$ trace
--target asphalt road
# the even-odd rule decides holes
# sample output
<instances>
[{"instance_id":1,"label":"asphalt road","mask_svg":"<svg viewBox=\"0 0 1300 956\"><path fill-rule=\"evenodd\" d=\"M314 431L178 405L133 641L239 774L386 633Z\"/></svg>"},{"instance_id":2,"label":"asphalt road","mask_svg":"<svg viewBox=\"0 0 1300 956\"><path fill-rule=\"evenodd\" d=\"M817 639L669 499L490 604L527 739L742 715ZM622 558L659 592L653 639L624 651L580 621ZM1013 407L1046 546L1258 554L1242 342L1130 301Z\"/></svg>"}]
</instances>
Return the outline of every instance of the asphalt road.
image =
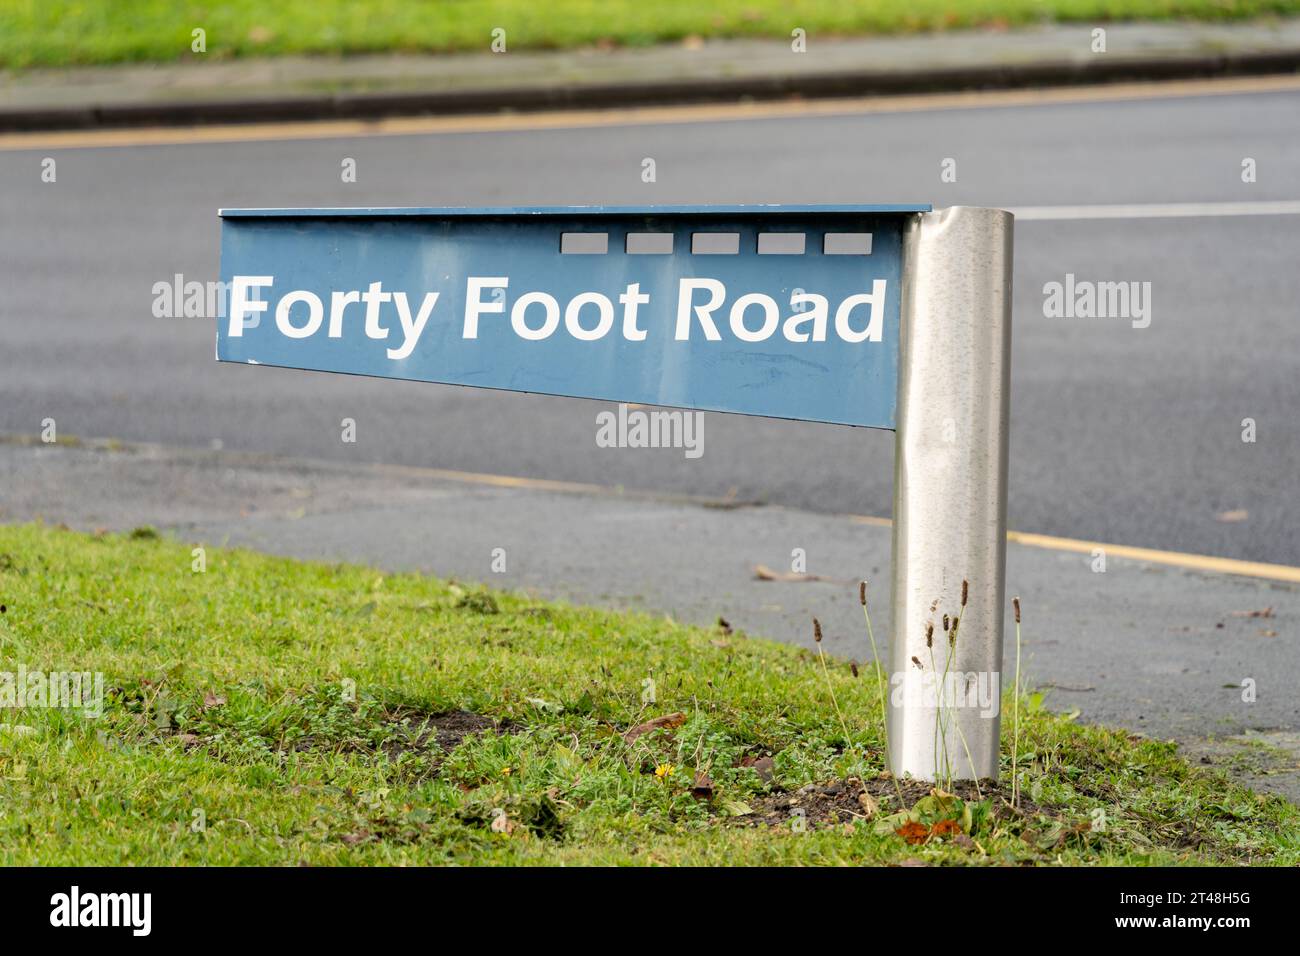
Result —
<instances>
[{"instance_id":1,"label":"asphalt road","mask_svg":"<svg viewBox=\"0 0 1300 956\"><path fill-rule=\"evenodd\" d=\"M214 363L211 320L153 318L153 284L176 273L204 281L218 276L218 206L922 201L1010 206L1296 199L1300 191L1300 91L876 114L343 139L0 152L0 433L35 434L52 417L61 433L280 453L304 457L413 464L759 500L819 511L890 514L893 437L888 433L709 414L702 459L688 460L678 450L616 451L595 445L597 403ZM1300 325L1300 216L1253 217L1023 222L1017 230L1009 524L1017 530L1299 565ZM1071 273L1082 279L1152 283L1153 322L1143 330L1122 319L1050 319L1043 315L1043 285ZM340 183L342 158L357 159L359 182ZM358 443L341 443L339 421L356 419ZM1242 157L1256 159L1258 182L1241 183ZM57 160L57 183L41 183L41 159ZM641 182L642 158L656 159L658 182ZM940 182L941 160L957 160L957 182ZM1243 418L1256 421L1257 442L1241 441Z\"/></svg>"}]
</instances>

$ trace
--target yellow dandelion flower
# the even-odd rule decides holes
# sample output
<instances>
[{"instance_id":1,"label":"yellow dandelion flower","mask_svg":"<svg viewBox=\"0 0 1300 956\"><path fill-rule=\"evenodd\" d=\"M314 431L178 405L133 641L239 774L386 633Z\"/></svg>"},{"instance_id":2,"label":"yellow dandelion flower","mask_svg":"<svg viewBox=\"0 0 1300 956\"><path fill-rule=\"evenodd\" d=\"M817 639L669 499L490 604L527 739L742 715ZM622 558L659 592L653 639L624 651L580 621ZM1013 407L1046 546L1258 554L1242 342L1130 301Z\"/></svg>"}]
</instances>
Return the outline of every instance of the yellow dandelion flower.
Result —
<instances>
[{"instance_id":1,"label":"yellow dandelion flower","mask_svg":"<svg viewBox=\"0 0 1300 956\"><path fill-rule=\"evenodd\" d=\"M672 775L675 771L675 767L671 764L665 763L657 766L655 770L655 775L660 778L665 778Z\"/></svg>"}]
</instances>

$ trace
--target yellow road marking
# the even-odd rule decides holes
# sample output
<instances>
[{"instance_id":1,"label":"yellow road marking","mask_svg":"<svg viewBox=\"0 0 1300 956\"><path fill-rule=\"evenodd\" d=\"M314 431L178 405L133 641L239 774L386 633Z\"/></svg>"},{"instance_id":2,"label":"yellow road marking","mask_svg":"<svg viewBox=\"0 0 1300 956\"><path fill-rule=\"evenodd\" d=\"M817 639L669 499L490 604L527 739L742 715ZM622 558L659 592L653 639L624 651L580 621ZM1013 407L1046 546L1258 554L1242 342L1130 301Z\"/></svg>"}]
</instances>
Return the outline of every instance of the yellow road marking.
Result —
<instances>
[{"instance_id":1,"label":"yellow road marking","mask_svg":"<svg viewBox=\"0 0 1300 956\"><path fill-rule=\"evenodd\" d=\"M853 523L864 524L877 527L892 527L892 520L888 518L873 516L851 514L847 516Z\"/></svg>"},{"instance_id":2,"label":"yellow road marking","mask_svg":"<svg viewBox=\"0 0 1300 956\"><path fill-rule=\"evenodd\" d=\"M1084 541L1031 533L1010 531L1007 536L1009 541L1032 547L1091 554L1096 549L1104 550L1108 557L1118 557L1198 571L1267 579L1300 584L1300 567L1282 565L1121 545Z\"/></svg>"},{"instance_id":3,"label":"yellow road marking","mask_svg":"<svg viewBox=\"0 0 1300 956\"><path fill-rule=\"evenodd\" d=\"M1008 531L1007 541L1024 546L1086 554L1102 548L1108 557L1117 557L1197 571L1266 579L1300 584L1300 567L1081 540L1026 532ZM662 499L731 505L742 504L729 499L698 496L659 494L594 484L460 471L416 466L395 466L383 465L376 468L415 472L427 476L468 483L477 483L500 487L639 498ZM855 523L879 527L892 527L891 519L875 516L851 514L844 516Z\"/></svg>"},{"instance_id":4,"label":"yellow road marking","mask_svg":"<svg viewBox=\"0 0 1300 956\"><path fill-rule=\"evenodd\" d=\"M1277 76L1112 84L1101 86L804 100L789 99L773 101L638 107L527 113L499 113L459 116L397 117L373 120L332 120L183 127L76 130L0 134L0 150L99 148L408 135L472 133L711 122L860 115L867 114L1129 100L1300 90L1300 75Z\"/></svg>"},{"instance_id":5,"label":"yellow road marking","mask_svg":"<svg viewBox=\"0 0 1300 956\"><path fill-rule=\"evenodd\" d=\"M1007 532L1007 541L1024 546L1086 554L1091 554L1100 548L1109 557L1117 557L1197 571L1266 579L1300 584L1300 567L1211 556L1081 540L1013 530ZM850 519L857 523L881 527L891 527L891 519L872 516L850 515Z\"/></svg>"},{"instance_id":6,"label":"yellow road marking","mask_svg":"<svg viewBox=\"0 0 1300 956\"><path fill-rule=\"evenodd\" d=\"M624 493L621 488L587 483L460 471L447 469L418 466L386 465L374 465L375 470L388 473L417 473L421 476L465 483L483 484L495 487L538 490L566 493L593 494L618 496Z\"/></svg>"},{"instance_id":7,"label":"yellow road marking","mask_svg":"<svg viewBox=\"0 0 1300 956\"><path fill-rule=\"evenodd\" d=\"M1109 557L1118 557L1189 570L1255 578L1300 584L1300 567L1073 539L1027 532L1007 531L1008 542L1031 547L1086 554L1102 548ZM387 464L372 464L365 467L379 473L397 476L430 478L497 487L692 503L720 507L742 507L747 504L730 497L714 497L664 493L589 483L472 472L422 466ZM127 448L166 453L170 447L151 443L126 442L110 439L86 439L79 444L84 447L112 450ZM892 519L876 516L849 514L840 516L855 523L878 527L892 527ZM32 435L0 434L0 444L36 445L37 441ZM225 452L233 460L266 461L278 457L259 453ZM314 464L328 468L337 467L337 462L312 460ZM208 450L184 449L208 455Z\"/></svg>"}]
</instances>

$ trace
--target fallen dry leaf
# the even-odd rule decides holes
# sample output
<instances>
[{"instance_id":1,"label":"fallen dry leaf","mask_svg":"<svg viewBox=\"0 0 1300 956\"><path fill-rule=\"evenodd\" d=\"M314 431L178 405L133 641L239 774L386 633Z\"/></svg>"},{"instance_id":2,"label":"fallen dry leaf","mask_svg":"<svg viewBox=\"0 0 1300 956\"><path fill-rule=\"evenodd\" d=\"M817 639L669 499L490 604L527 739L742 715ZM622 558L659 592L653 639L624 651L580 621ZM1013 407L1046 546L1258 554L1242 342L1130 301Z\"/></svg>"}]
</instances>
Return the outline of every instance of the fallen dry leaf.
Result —
<instances>
[{"instance_id":1,"label":"fallen dry leaf","mask_svg":"<svg viewBox=\"0 0 1300 956\"><path fill-rule=\"evenodd\" d=\"M682 725L686 719L686 715L682 712L675 712L670 714L651 719L630 729L624 734L624 738L627 743L631 743L644 734L657 729L672 730Z\"/></svg>"},{"instance_id":2,"label":"fallen dry leaf","mask_svg":"<svg viewBox=\"0 0 1300 956\"><path fill-rule=\"evenodd\" d=\"M901 837L908 843L912 845L918 845L926 842L930 835L930 828L919 822L911 821L896 829L895 833Z\"/></svg>"},{"instance_id":3,"label":"fallen dry leaf","mask_svg":"<svg viewBox=\"0 0 1300 956\"><path fill-rule=\"evenodd\" d=\"M858 795L858 801L866 817L869 819L875 816L879 809L878 802L865 790Z\"/></svg>"},{"instance_id":4,"label":"fallen dry leaf","mask_svg":"<svg viewBox=\"0 0 1300 956\"><path fill-rule=\"evenodd\" d=\"M942 836L947 835L952 836L962 833L960 826L956 821L949 819L939 821L932 825L930 832L935 836Z\"/></svg>"},{"instance_id":5,"label":"fallen dry leaf","mask_svg":"<svg viewBox=\"0 0 1300 956\"><path fill-rule=\"evenodd\" d=\"M1232 611L1229 615L1234 617L1255 618L1272 618L1274 611L1272 605L1262 609Z\"/></svg>"},{"instance_id":6,"label":"fallen dry leaf","mask_svg":"<svg viewBox=\"0 0 1300 956\"><path fill-rule=\"evenodd\" d=\"M691 790L692 795L701 799L711 799L714 792L714 784L711 778L706 774L702 772L698 772L695 777Z\"/></svg>"},{"instance_id":7,"label":"fallen dry leaf","mask_svg":"<svg viewBox=\"0 0 1300 956\"><path fill-rule=\"evenodd\" d=\"M206 710L217 708L222 706L226 703L226 699L222 696L218 695L211 691L205 691L203 698L203 709Z\"/></svg>"},{"instance_id":8,"label":"fallen dry leaf","mask_svg":"<svg viewBox=\"0 0 1300 956\"><path fill-rule=\"evenodd\" d=\"M728 815L737 817L750 815L754 812L749 805L741 801L733 800L723 802L723 809Z\"/></svg>"},{"instance_id":9,"label":"fallen dry leaf","mask_svg":"<svg viewBox=\"0 0 1300 956\"><path fill-rule=\"evenodd\" d=\"M761 781L769 784L774 774L774 764L771 756L756 757L752 756L746 756L741 759L740 766L752 768L758 775Z\"/></svg>"},{"instance_id":10,"label":"fallen dry leaf","mask_svg":"<svg viewBox=\"0 0 1300 956\"><path fill-rule=\"evenodd\" d=\"M765 581L792 582L834 581L835 579L820 575L806 573L788 572L779 572L758 563L754 568L755 579Z\"/></svg>"}]
</instances>

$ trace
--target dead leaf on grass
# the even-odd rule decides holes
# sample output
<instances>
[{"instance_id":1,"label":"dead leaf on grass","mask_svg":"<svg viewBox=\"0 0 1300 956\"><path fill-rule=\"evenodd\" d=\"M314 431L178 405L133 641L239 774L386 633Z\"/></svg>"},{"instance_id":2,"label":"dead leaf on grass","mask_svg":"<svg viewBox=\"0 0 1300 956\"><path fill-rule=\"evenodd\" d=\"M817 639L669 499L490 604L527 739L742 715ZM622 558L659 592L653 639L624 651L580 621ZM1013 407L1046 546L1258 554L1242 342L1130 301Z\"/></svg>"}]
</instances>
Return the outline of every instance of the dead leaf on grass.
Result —
<instances>
[{"instance_id":1,"label":"dead leaf on grass","mask_svg":"<svg viewBox=\"0 0 1300 956\"><path fill-rule=\"evenodd\" d=\"M625 741L630 744L644 734L657 729L673 730L686 722L686 715L682 712L675 712L649 720L630 729L624 735Z\"/></svg>"},{"instance_id":2,"label":"dead leaf on grass","mask_svg":"<svg viewBox=\"0 0 1300 956\"><path fill-rule=\"evenodd\" d=\"M761 781L769 784L774 774L774 763L771 755L759 757L747 756L741 759L740 766L752 768L758 775Z\"/></svg>"},{"instance_id":3,"label":"dead leaf on grass","mask_svg":"<svg viewBox=\"0 0 1300 956\"><path fill-rule=\"evenodd\" d=\"M754 812L749 805L741 801L735 800L727 801L723 804L723 810L730 816L737 817L750 815Z\"/></svg>"},{"instance_id":4,"label":"dead leaf on grass","mask_svg":"<svg viewBox=\"0 0 1300 956\"><path fill-rule=\"evenodd\" d=\"M714 792L714 784L710 776L702 772L697 772L691 788L692 795L701 799L711 799Z\"/></svg>"},{"instance_id":5,"label":"dead leaf on grass","mask_svg":"<svg viewBox=\"0 0 1300 956\"><path fill-rule=\"evenodd\" d=\"M915 821L911 821L894 830L896 834L903 838L908 844L918 845L926 842L930 835L930 828L924 824Z\"/></svg>"},{"instance_id":6,"label":"dead leaf on grass","mask_svg":"<svg viewBox=\"0 0 1300 956\"><path fill-rule=\"evenodd\" d=\"M954 820L947 819L938 821L931 826L931 835L936 836L953 836L961 834L961 826Z\"/></svg>"}]
</instances>

